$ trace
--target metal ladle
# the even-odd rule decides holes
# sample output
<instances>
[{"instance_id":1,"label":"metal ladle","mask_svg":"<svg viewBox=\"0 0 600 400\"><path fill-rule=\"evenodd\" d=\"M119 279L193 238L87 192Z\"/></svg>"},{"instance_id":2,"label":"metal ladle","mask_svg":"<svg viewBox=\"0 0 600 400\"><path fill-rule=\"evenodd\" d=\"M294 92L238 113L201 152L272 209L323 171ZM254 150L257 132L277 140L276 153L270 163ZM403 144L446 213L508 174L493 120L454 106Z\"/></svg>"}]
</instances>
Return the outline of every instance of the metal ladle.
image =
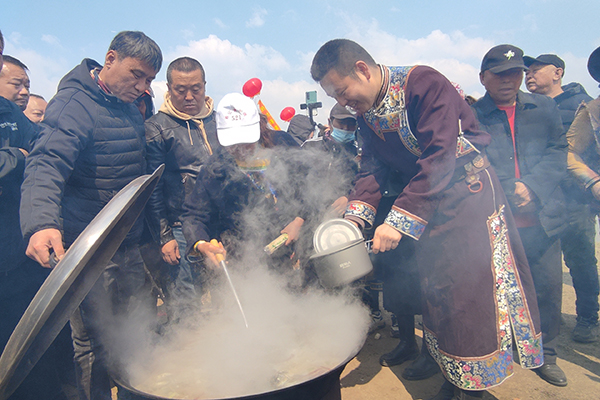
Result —
<instances>
[{"instance_id":1,"label":"metal ladle","mask_svg":"<svg viewBox=\"0 0 600 400\"><path fill-rule=\"evenodd\" d=\"M230 276L225 262L224 257L221 253L217 253L216 256L217 260L225 273L230 287L233 293L237 303L239 309L243 317L246 328L248 328L248 324L244 310L240 301L236 290L234 286ZM215 246L219 246L219 242L215 239L211 239L210 243Z\"/></svg>"}]
</instances>

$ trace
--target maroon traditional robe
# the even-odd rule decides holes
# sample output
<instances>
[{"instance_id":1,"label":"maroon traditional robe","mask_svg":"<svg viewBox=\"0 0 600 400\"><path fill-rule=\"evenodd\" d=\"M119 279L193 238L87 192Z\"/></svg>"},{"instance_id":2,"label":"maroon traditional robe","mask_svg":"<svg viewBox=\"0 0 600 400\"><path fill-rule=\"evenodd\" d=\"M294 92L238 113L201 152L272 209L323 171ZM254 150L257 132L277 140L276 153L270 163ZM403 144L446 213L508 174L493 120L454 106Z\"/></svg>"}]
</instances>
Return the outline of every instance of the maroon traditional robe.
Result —
<instances>
[{"instance_id":1,"label":"maroon traditional robe","mask_svg":"<svg viewBox=\"0 0 600 400\"><path fill-rule=\"evenodd\" d=\"M423 306L424 338L431 353L450 382L463 389L482 390L499 384L512 374L513 339L518 351L521 365L525 368L535 368L543 365L543 357L539 316L533 284L525 254L500 185L484 154L484 149L491 139L487 133L478 130L474 114L452 84L440 73L428 67L381 67L384 78L384 88L374 107L359 118L359 129L364 141L361 171L349 200L346 217L361 219L367 225L372 224L379 201L391 177L406 183L385 222L401 232L404 240L417 240L417 256L424 302Z\"/></svg>"}]
</instances>

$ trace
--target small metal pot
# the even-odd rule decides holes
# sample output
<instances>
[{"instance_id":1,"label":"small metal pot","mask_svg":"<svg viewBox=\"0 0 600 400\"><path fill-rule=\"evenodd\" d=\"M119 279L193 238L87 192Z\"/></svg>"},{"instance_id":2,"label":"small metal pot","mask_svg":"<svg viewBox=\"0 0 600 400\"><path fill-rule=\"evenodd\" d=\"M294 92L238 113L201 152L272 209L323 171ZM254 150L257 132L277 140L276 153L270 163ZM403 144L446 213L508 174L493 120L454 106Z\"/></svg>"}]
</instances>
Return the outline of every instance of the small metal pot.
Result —
<instances>
[{"instance_id":1,"label":"small metal pot","mask_svg":"<svg viewBox=\"0 0 600 400\"><path fill-rule=\"evenodd\" d=\"M368 252L367 245L364 239L358 239L349 242L341 247L334 248L326 252L316 254L310 257L318 277L322 285L327 288L333 288L345 285L363 277L371 272L373 268Z\"/></svg>"}]
</instances>

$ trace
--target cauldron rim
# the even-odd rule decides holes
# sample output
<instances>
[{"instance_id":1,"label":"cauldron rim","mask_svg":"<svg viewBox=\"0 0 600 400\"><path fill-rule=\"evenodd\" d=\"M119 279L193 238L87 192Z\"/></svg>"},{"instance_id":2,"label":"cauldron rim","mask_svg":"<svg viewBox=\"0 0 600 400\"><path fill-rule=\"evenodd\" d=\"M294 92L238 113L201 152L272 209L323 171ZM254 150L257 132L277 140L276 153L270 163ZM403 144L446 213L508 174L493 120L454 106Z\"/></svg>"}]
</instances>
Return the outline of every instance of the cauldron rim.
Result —
<instances>
[{"instance_id":1,"label":"cauldron rim","mask_svg":"<svg viewBox=\"0 0 600 400\"><path fill-rule=\"evenodd\" d=\"M201 400L246 400L259 399L266 396L273 396L280 395L287 393L314 382L318 380L323 380L328 377L332 377L337 374L336 382L339 382L339 376L348 363L357 356L364 346L367 338L366 335L360 346L352 352L350 356L336 366L321 374L290 386L268 391L232 397L227 397L207 398ZM149 400L188 400L168 397L163 397L153 394L144 392L133 387L129 382L129 378L123 379L127 374L120 370L112 370L110 373L113 380L117 385L136 395Z\"/></svg>"}]
</instances>

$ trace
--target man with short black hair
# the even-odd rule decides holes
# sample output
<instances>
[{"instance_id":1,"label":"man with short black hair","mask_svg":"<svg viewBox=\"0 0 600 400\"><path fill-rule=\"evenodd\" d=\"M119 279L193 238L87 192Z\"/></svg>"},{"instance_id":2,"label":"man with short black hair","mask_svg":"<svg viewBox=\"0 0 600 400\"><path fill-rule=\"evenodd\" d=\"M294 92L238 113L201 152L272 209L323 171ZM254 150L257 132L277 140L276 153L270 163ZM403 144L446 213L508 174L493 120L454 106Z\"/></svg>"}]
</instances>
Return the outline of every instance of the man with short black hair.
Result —
<instances>
[{"instance_id":1,"label":"man with short black hair","mask_svg":"<svg viewBox=\"0 0 600 400\"><path fill-rule=\"evenodd\" d=\"M8 55L3 55L4 64L0 72L0 96L1 96L17 104L22 112L26 109L30 95L29 91L30 87L30 80L27 73L28 69L27 66L17 59Z\"/></svg>"},{"instance_id":2,"label":"man with short black hair","mask_svg":"<svg viewBox=\"0 0 600 400\"><path fill-rule=\"evenodd\" d=\"M133 102L147 90L161 67L162 53L157 44L142 32L125 31L117 34L111 43L103 66L90 59L85 59L60 81L57 93L48 106L40 135L28 157L22 189L21 224L24 238L28 242L27 255L46 267L50 267L50 252L60 259L66 250L99 212L123 187L146 172L145 147L143 118ZM111 399L110 382L107 370L107 346L111 341L119 317L124 317L134 305L132 299L144 284L145 277L138 245L142 230L142 219L136 222L98 281L73 315L71 321L79 395L81 399Z\"/></svg>"},{"instance_id":3,"label":"man with short black hair","mask_svg":"<svg viewBox=\"0 0 600 400\"><path fill-rule=\"evenodd\" d=\"M198 61L189 57L182 57L171 62L167 69L167 90L164 103L156 114L145 122L148 170L152 170L165 163L165 170L148 204L148 222L154 238L160 245L163 260L170 265L167 288L169 317L173 317L173 313L178 314L198 303L194 281L195 274L185 252L187 245L182 230L181 214L186 195L191 192L200 169L216 147L220 146L218 142L213 112L214 103L212 98L206 95L206 82L204 69Z\"/></svg>"},{"instance_id":4,"label":"man with short black hair","mask_svg":"<svg viewBox=\"0 0 600 400\"><path fill-rule=\"evenodd\" d=\"M28 119L34 123L40 123L43 119L47 105L47 103L43 96L35 94L30 94L29 101L26 109L24 112Z\"/></svg>"},{"instance_id":5,"label":"man with short black hair","mask_svg":"<svg viewBox=\"0 0 600 400\"><path fill-rule=\"evenodd\" d=\"M396 183L398 193L383 223L375 229L372 248L375 253L396 249L401 240L415 240L415 252L421 283L424 342L447 379L436 399L452 399L456 388L461 390L460 398L481 398L483 390L501 383L512 374L513 338L520 355L520 363L525 368L535 368L541 364L541 348L537 307L530 273L510 212L504 207L506 201L497 178L483 152L490 139L488 134L479 130L473 113L454 87L442 74L427 66L389 67L378 63L358 44L346 39L336 39L325 43L317 52L311 65L311 75L338 104L356 110L360 135L364 141L361 168L350 195L345 217L365 229L373 225L376 212L389 182Z\"/></svg>"},{"instance_id":6,"label":"man with short black hair","mask_svg":"<svg viewBox=\"0 0 600 400\"><path fill-rule=\"evenodd\" d=\"M560 367L556 364L556 341L560 330L562 290L562 265L559 236L565 225L565 208L560 183L566 175L567 144L556 103L547 96L525 93L519 90L526 70L522 50L515 46L504 44L491 48L482 59L480 79L486 90L485 96L472 105L481 128L490 133L492 141L486 150L490 162L497 172L503 189L507 196L522 241L533 278L540 312L544 351L544 365L535 370L541 378L556 386L566 386L567 379Z\"/></svg>"},{"instance_id":7,"label":"man with short black hair","mask_svg":"<svg viewBox=\"0 0 600 400\"><path fill-rule=\"evenodd\" d=\"M576 295L576 304L577 324L572 333L572 340L580 342L592 342L598 340L598 334L594 327L598 319L598 285L597 260L595 254L595 214L591 208L592 200L572 174L568 174L561 184L565 197L568 214L568 223L565 230L561 236L561 246L565 263L570 270ZM553 98L557 105L561 116L564 132L568 131L575 117L576 110L583 104L588 103L593 99L587 93L581 84L574 82L562 86L562 78L564 74L565 65L564 61L554 54L544 54L535 58L524 56L525 65L530 68L526 73L526 82L528 90L533 93L546 95Z\"/></svg>"}]
</instances>

